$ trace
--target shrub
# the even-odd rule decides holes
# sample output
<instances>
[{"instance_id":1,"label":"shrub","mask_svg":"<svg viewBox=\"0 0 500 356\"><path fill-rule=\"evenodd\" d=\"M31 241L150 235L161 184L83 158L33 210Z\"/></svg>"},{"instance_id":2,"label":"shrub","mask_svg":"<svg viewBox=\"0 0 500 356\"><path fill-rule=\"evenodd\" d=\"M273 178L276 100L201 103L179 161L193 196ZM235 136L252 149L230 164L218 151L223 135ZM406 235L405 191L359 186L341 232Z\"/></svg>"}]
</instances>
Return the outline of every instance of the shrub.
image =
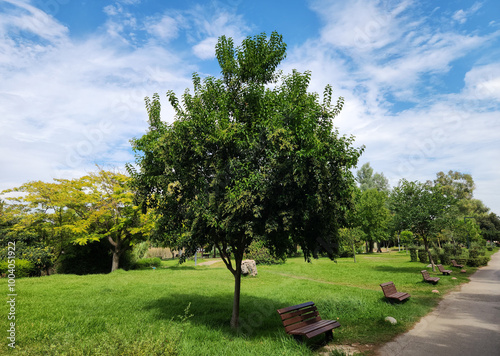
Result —
<instances>
[{"instance_id":1,"label":"shrub","mask_svg":"<svg viewBox=\"0 0 500 356\"><path fill-rule=\"evenodd\" d=\"M445 265L449 265L451 262L451 250L448 250L444 248L439 250L439 259L441 264Z\"/></svg>"},{"instance_id":2,"label":"shrub","mask_svg":"<svg viewBox=\"0 0 500 356\"><path fill-rule=\"evenodd\" d=\"M478 267L487 265L490 259L490 257L488 256L479 256L477 257L468 259L467 264L468 265L472 267Z\"/></svg>"},{"instance_id":3,"label":"shrub","mask_svg":"<svg viewBox=\"0 0 500 356\"><path fill-rule=\"evenodd\" d=\"M286 261L286 257L278 258L272 255L269 249L265 246L263 241L255 240L248 246L248 251L245 255L245 258L255 260L256 264L281 264Z\"/></svg>"},{"instance_id":4,"label":"shrub","mask_svg":"<svg viewBox=\"0 0 500 356\"><path fill-rule=\"evenodd\" d=\"M418 257L420 262L423 263L428 263L428 255L425 250L425 248L424 246L420 246L418 249Z\"/></svg>"},{"instance_id":5,"label":"shrub","mask_svg":"<svg viewBox=\"0 0 500 356\"><path fill-rule=\"evenodd\" d=\"M410 252L410 254L411 262L416 262L418 261L417 248L416 246L410 246L412 247L408 247L408 249Z\"/></svg>"},{"instance_id":6,"label":"shrub","mask_svg":"<svg viewBox=\"0 0 500 356\"><path fill-rule=\"evenodd\" d=\"M36 274L36 269L34 265L31 261L20 259L15 259L15 269L14 274L16 278L27 277L31 276ZM8 276L10 272L9 271L9 265L12 266L7 259L0 261L0 273Z\"/></svg>"},{"instance_id":7,"label":"shrub","mask_svg":"<svg viewBox=\"0 0 500 356\"><path fill-rule=\"evenodd\" d=\"M440 256L440 250L436 248L431 248L430 251L431 257L432 255L432 261L433 259L434 263L438 263Z\"/></svg>"},{"instance_id":8,"label":"shrub","mask_svg":"<svg viewBox=\"0 0 500 356\"><path fill-rule=\"evenodd\" d=\"M136 261L133 266L134 269L145 269L156 268L161 266L161 259L157 257L153 258L143 258Z\"/></svg>"}]
</instances>

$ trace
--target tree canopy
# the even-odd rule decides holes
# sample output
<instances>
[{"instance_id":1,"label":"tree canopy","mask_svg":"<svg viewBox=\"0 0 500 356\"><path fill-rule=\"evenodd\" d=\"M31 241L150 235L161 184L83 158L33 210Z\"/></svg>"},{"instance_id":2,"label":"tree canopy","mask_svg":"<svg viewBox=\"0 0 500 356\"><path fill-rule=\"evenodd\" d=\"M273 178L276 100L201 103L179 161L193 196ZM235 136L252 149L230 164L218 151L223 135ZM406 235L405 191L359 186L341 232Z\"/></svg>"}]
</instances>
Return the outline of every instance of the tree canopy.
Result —
<instances>
[{"instance_id":1,"label":"tree canopy","mask_svg":"<svg viewBox=\"0 0 500 356\"><path fill-rule=\"evenodd\" d=\"M339 98L334 106L331 102L333 89L327 85L321 102L318 94L307 92L311 77L310 72L282 75L276 70L286 53L286 46L279 34L273 32L269 38L264 34L246 38L239 47L235 47L231 38L220 37L216 47L216 54L221 70L221 78L193 76L194 92L186 90L180 101L172 90L166 94L175 111L175 119L170 125L160 119L160 100L157 94L145 99L149 118L149 130L145 135L131 142L137 155L136 167L128 166L144 207L154 209L158 216L156 238L172 247L186 248L187 255L194 253L198 247L209 243L216 246L226 266L235 277L235 290L231 326L238 327L241 263L245 251L255 237L261 238L276 256L283 255L291 245L300 244L306 258L315 257L322 249L333 257L340 227L346 224L346 213L351 209L354 178L349 170L356 165L362 149L352 148L353 137L340 136L332 121L342 109L343 99Z\"/></svg>"},{"instance_id":2,"label":"tree canopy","mask_svg":"<svg viewBox=\"0 0 500 356\"><path fill-rule=\"evenodd\" d=\"M360 189L363 192L370 189L375 189L379 191L389 192L390 188L388 180L383 173L373 173L374 171L369 162L363 165L357 172L357 176L356 180L358 181Z\"/></svg>"},{"instance_id":3,"label":"tree canopy","mask_svg":"<svg viewBox=\"0 0 500 356\"><path fill-rule=\"evenodd\" d=\"M437 222L446 215L446 213L456 201L453 197L446 195L439 187L417 181L413 182L402 179L397 187L394 187L391 197L390 202L391 209L394 214L394 225L398 231L408 230L422 238L428 256L434 270L434 262L429 251L429 238L435 227Z\"/></svg>"},{"instance_id":4,"label":"tree canopy","mask_svg":"<svg viewBox=\"0 0 500 356\"><path fill-rule=\"evenodd\" d=\"M29 182L3 193L21 193L15 197L7 198L10 202L11 215L15 218L15 223L12 228L13 231L22 231L25 235L30 232L37 236L36 240L52 250L55 260L59 257L65 248L73 243L82 245L103 239L107 239L112 247L111 251L112 255L111 272L119 268L119 259L134 241L139 241L145 238L152 226L152 220L148 220L133 202L135 195L128 185L130 178L124 174L101 170L75 179L56 179L49 183L38 181Z\"/></svg>"}]
</instances>

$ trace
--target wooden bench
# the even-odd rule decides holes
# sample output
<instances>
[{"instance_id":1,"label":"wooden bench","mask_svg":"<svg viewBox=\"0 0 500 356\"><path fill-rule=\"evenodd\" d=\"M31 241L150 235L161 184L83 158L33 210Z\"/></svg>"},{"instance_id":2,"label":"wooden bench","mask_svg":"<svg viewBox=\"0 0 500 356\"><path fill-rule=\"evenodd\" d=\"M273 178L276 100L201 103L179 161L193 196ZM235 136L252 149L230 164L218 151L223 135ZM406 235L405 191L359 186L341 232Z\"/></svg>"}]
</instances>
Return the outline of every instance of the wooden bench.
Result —
<instances>
[{"instance_id":1,"label":"wooden bench","mask_svg":"<svg viewBox=\"0 0 500 356\"><path fill-rule=\"evenodd\" d=\"M450 270L445 270L441 264L437 264L439 265L436 265L441 273L444 275L449 275L453 272Z\"/></svg>"},{"instance_id":2,"label":"wooden bench","mask_svg":"<svg viewBox=\"0 0 500 356\"><path fill-rule=\"evenodd\" d=\"M381 286L384 293L385 297L391 301L395 300L399 301L403 301L409 298L410 294L402 292L397 292L396 288L393 282L386 282L379 285Z\"/></svg>"},{"instance_id":3,"label":"wooden bench","mask_svg":"<svg viewBox=\"0 0 500 356\"><path fill-rule=\"evenodd\" d=\"M453 267L462 268L465 266L461 264L459 264L455 261L457 260L451 260Z\"/></svg>"},{"instance_id":4,"label":"wooden bench","mask_svg":"<svg viewBox=\"0 0 500 356\"><path fill-rule=\"evenodd\" d=\"M322 320L313 301L288 307L277 310L285 328L286 333L292 335L297 341L301 342L303 336L310 338L325 333L325 338L326 342L330 341L333 337L333 329L341 326L339 322L335 320Z\"/></svg>"},{"instance_id":5,"label":"wooden bench","mask_svg":"<svg viewBox=\"0 0 500 356\"><path fill-rule=\"evenodd\" d=\"M430 276L427 270L422 270L421 273L425 282L427 282L435 284L441 279L438 277L430 277Z\"/></svg>"}]
</instances>

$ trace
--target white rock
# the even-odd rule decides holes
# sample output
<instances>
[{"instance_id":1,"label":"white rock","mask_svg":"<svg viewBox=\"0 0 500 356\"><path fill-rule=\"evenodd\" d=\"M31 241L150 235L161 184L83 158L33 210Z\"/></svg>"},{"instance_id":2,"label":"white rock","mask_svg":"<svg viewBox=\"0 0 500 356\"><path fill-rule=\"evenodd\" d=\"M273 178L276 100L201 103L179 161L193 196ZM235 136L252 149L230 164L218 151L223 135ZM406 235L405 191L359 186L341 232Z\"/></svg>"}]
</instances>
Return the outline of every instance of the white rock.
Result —
<instances>
[{"instance_id":1,"label":"white rock","mask_svg":"<svg viewBox=\"0 0 500 356\"><path fill-rule=\"evenodd\" d=\"M389 322L393 325L397 324L397 320L394 318L389 316L385 318L385 321Z\"/></svg>"},{"instance_id":2,"label":"white rock","mask_svg":"<svg viewBox=\"0 0 500 356\"><path fill-rule=\"evenodd\" d=\"M257 275L257 271L256 262L253 260L243 260L241 266L242 270L242 274L250 274L251 276L255 276Z\"/></svg>"}]
</instances>

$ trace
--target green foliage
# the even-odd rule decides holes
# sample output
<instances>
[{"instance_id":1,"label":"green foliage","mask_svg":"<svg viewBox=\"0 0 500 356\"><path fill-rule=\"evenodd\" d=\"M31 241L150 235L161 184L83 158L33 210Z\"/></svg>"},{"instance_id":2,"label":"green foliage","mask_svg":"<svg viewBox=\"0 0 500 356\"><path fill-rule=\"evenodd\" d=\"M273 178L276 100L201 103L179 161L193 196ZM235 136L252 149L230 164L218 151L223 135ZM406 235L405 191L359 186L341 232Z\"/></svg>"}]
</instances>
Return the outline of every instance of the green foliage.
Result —
<instances>
[{"instance_id":1,"label":"green foliage","mask_svg":"<svg viewBox=\"0 0 500 356\"><path fill-rule=\"evenodd\" d=\"M134 260L135 261L136 261L145 257L150 247L150 245L149 241L144 241L134 245L132 249L132 256Z\"/></svg>"},{"instance_id":2,"label":"green foliage","mask_svg":"<svg viewBox=\"0 0 500 356\"><path fill-rule=\"evenodd\" d=\"M364 232L358 227L354 228L344 228L340 229L339 234L339 257L353 257L355 253L359 253L362 252L363 242L366 236Z\"/></svg>"},{"instance_id":3,"label":"green foliage","mask_svg":"<svg viewBox=\"0 0 500 356\"><path fill-rule=\"evenodd\" d=\"M467 261L467 265L473 267L475 267L486 266L490 260L490 257L488 256L476 256L474 257L469 257L469 259Z\"/></svg>"},{"instance_id":4,"label":"green foliage","mask_svg":"<svg viewBox=\"0 0 500 356\"><path fill-rule=\"evenodd\" d=\"M276 69L285 56L286 46L279 34L273 32L269 38L264 34L246 38L238 48L234 46L232 39L221 36L216 47L216 56L221 68L222 78L193 76L193 92L186 90L180 100L171 90L166 95L175 112L173 123L168 125L160 119L161 104L158 94L145 100L150 123L146 135L132 141L138 169L128 166L144 208L154 209L158 217L154 239L176 249L186 248L184 257L193 255L199 246L215 245L227 267L235 278L235 290L239 290L243 254L254 239L262 237L274 256L284 256L292 244L301 246L306 258L315 257L323 250L334 257L339 228L347 224L347 212L351 209L354 178L350 171L356 164L362 150L351 147L355 138L340 135L332 123L343 107L343 97L332 106L332 88L326 86L321 103L318 94L307 92L312 73L294 71L288 75L279 75ZM233 309L233 325L239 320Z\"/></svg>"},{"instance_id":5,"label":"green foliage","mask_svg":"<svg viewBox=\"0 0 500 356\"><path fill-rule=\"evenodd\" d=\"M448 196L451 196L458 200L467 199L471 199L473 195L473 191L475 190L475 185L472 176L469 174L464 174L460 172L451 170L446 174L443 172L438 172L434 181L434 185L440 187L444 194Z\"/></svg>"},{"instance_id":6,"label":"green foliage","mask_svg":"<svg viewBox=\"0 0 500 356\"><path fill-rule=\"evenodd\" d=\"M386 205L387 199L387 194L382 191L378 191L373 188L362 192L360 196L357 197L356 204L356 224L365 234L364 239L369 242L370 248L370 253L374 242L380 242L385 241L389 238L388 231L388 227L391 220L391 215L389 210Z\"/></svg>"},{"instance_id":7,"label":"green foliage","mask_svg":"<svg viewBox=\"0 0 500 356\"><path fill-rule=\"evenodd\" d=\"M143 258L136 261L133 266L134 269L144 269L159 268L161 265L161 259L157 257L153 258Z\"/></svg>"},{"instance_id":8,"label":"green foliage","mask_svg":"<svg viewBox=\"0 0 500 356\"><path fill-rule=\"evenodd\" d=\"M357 172L357 177L356 179L359 184L361 192L371 189L375 189L380 192L381 191L389 192L390 188L388 180L382 173L377 173L373 174L373 168L370 167L370 163L368 162L363 165Z\"/></svg>"},{"instance_id":9,"label":"green foliage","mask_svg":"<svg viewBox=\"0 0 500 356\"><path fill-rule=\"evenodd\" d=\"M264 241L259 240L255 240L248 246L248 251L245 255L247 259L255 260L256 264L268 264L266 265L275 264L280 264L285 263L287 257L282 257L278 258L278 257L272 255L269 249L265 246Z\"/></svg>"},{"instance_id":10,"label":"green foliage","mask_svg":"<svg viewBox=\"0 0 500 356\"><path fill-rule=\"evenodd\" d=\"M448 212L456 202L455 198L445 195L440 186L433 186L430 184L423 184L417 181L413 182L402 179L397 187L394 188L390 197L390 208L394 214L393 218L395 230L408 230L412 232L422 239L425 248L429 249L429 239L434 231L441 225L441 221L446 218ZM421 255L425 255L419 253L419 257L422 261Z\"/></svg>"},{"instance_id":11,"label":"green foliage","mask_svg":"<svg viewBox=\"0 0 500 356\"><path fill-rule=\"evenodd\" d=\"M24 193L9 199L12 218L15 223L9 229L12 235L35 235L36 239L30 242L32 250L28 252L31 256L37 254L33 260L38 269L47 268L52 265L54 257L62 255L62 251L71 249L71 245L83 245L105 239L112 245L113 259L109 261L112 270L118 268L120 257L124 255L132 243L146 238L152 224L134 203L134 193L129 186L130 178L122 174L99 169L99 171L76 179L55 179L51 184L39 181L26 183L16 188L4 192Z\"/></svg>"},{"instance_id":12,"label":"green foliage","mask_svg":"<svg viewBox=\"0 0 500 356\"><path fill-rule=\"evenodd\" d=\"M442 277L439 283L440 296L429 292L433 287L420 283L421 265L409 262L405 254L386 253L378 255L359 255L359 263L353 263L352 258L337 258L337 264L322 258L305 265L302 258L289 258L285 264L259 267L259 278L243 279L250 298L242 299L242 328L236 333L227 326L227 307L231 302L232 277L219 265L194 267L183 265L165 269L130 271L119 270L110 274L81 276L60 275L22 280L22 306L15 313L23 322L16 325L20 337L14 354L27 355L94 355L98 356L141 355L255 355L312 356L318 353L315 344L323 342L323 335L300 344L287 334L277 318L276 309L310 300L316 301L322 319L339 320L342 326L334 331L335 344L380 344L411 328L420 318L432 310L446 293L468 281L468 277L476 269L467 267L467 273L456 273L457 280ZM407 303L396 305L383 302L380 280L393 280L397 288L408 292L413 296ZM382 321L388 314L399 320L397 325L387 325ZM8 306L4 304L4 316Z\"/></svg>"},{"instance_id":13,"label":"green foliage","mask_svg":"<svg viewBox=\"0 0 500 356\"><path fill-rule=\"evenodd\" d=\"M64 250L56 264L56 272L60 274L75 274L79 275L94 274L109 273L110 269L111 257L110 253L111 245L107 240L103 240L81 245L68 245Z\"/></svg>"},{"instance_id":14,"label":"green foliage","mask_svg":"<svg viewBox=\"0 0 500 356\"><path fill-rule=\"evenodd\" d=\"M417 251L418 251L418 258L421 263L428 263L428 254L426 251L424 246L420 246Z\"/></svg>"},{"instance_id":15,"label":"green foliage","mask_svg":"<svg viewBox=\"0 0 500 356\"><path fill-rule=\"evenodd\" d=\"M407 246L413 243L414 241L414 237L412 232L410 231L404 230L400 232L400 240L403 245L407 245Z\"/></svg>"},{"instance_id":16,"label":"green foliage","mask_svg":"<svg viewBox=\"0 0 500 356\"><path fill-rule=\"evenodd\" d=\"M16 278L27 277L32 276L36 274L36 269L33 263L30 261L16 258L14 263L8 263L12 260L4 260L0 261L0 274L8 276L10 274L9 269L14 266L15 268L14 274Z\"/></svg>"},{"instance_id":17,"label":"green foliage","mask_svg":"<svg viewBox=\"0 0 500 356\"><path fill-rule=\"evenodd\" d=\"M410 252L411 263L412 262L416 262L418 261L418 257L417 248L416 246L410 246L412 247L408 247L408 249Z\"/></svg>"}]
</instances>

